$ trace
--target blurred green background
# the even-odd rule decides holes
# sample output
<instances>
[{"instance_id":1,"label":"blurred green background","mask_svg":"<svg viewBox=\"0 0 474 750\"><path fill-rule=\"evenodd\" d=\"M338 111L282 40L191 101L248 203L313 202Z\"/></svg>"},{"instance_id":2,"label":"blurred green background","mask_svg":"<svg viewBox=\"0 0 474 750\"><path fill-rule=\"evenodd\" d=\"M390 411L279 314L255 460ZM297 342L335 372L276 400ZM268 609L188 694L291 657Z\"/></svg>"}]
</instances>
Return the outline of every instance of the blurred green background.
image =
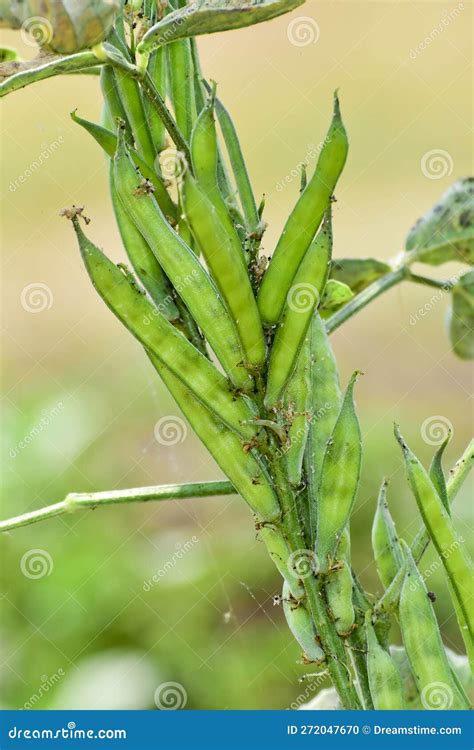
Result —
<instances>
[{"instance_id":1,"label":"blurred green background","mask_svg":"<svg viewBox=\"0 0 474 750\"><path fill-rule=\"evenodd\" d=\"M97 510L18 530L2 538L1 663L1 708L155 708L154 692L169 680L185 687L188 709L283 708L316 691L316 683L297 681L307 671L272 598L281 588L278 577L256 537L250 513L237 497ZM68 117L73 108L91 120L101 116L98 80L90 76L48 80L2 100L2 272L3 296L2 379L3 399L2 518L60 500L68 492L216 478L221 475L189 429L173 447L160 444L153 433L159 418L180 416L135 342L97 298L82 267L71 228L57 213L73 203L84 205L92 221L88 232L115 260L123 257L108 198L106 164L98 148ZM236 120L257 194L265 193L269 226L264 245L269 254L298 192L297 166L323 138L330 118L333 90L338 86L352 150L335 205L335 255L391 257L402 249L406 232L456 178L471 172L471 4L447 2L309 2L292 14L260 27L202 39L199 43L205 74L219 82L219 92ZM370 549L370 527L378 485L384 475L390 477L390 503L401 534L409 541L421 522L408 491L391 425L396 419L419 456L427 461L435 448L424 439L423 423L452 423L455 435L447 452L447 465L452 463L468 442L471 418L471 369L451 355L444 328L447 301L426 287L403 286L377 301L333 336L343 382L356 367L364 371L356 396L366 445L363 476L352 528L354 563L366 586L380 593ZM433 555L425 561L447 645L462 649L448 597ZM468 539L470 489L463 489L454 512L459 532ZM23 574L37 549L47 574L37 578ZM440 172L420 168L426 153L442 150ZM26 58L35 52L14 33L3 33L4 44L19 45ZM457 267L435 269L439 278L448 277ZM143 586L155 574L160 580L147 592Z\"/></svg>"}]
</instances>

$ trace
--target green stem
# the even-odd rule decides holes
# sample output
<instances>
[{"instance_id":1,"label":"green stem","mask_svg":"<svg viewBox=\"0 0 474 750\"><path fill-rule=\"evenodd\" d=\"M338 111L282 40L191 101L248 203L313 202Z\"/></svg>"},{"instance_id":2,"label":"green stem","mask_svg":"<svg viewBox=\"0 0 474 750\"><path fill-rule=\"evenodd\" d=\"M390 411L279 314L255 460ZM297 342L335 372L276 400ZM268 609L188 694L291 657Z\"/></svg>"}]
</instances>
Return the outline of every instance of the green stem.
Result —
<instances>
[{"instance_id":1,"label":"green stem","mask_svg":"<svg viewBox=\"0 0 474 750\"><path fill-rule=\"evenodd\" d=\"M36 66L12 75L0 84L0 98L15 91L42 80L61 74L67 74L85 72L89 68L95 68L106 61L99 59L93 51L88 50L63 57L59 57Z\"/></svg>"},{"instance_id":2,"label":"green stem","mask_svg":"<svg viewBox=\"0 0 474 750\"><path fill-rule=\"evenodd\" d=\"M156 87L150 75L147 71L142 79L141 77L141 83L144 93L152 105L163 122L167 131L175 144L177 149L183 153L183 154L190 169L192 164L189 148L184 136L167 107L165 101Z\"/></svg>"},{"instance_id":3,"label":"green stem","mask_svg":"<svg viewBox=\"0 0 474 750\"><path fill-rule=\"evenodd\" d=\"M166 485L90 493L71 493L62 501L35 511L0 522L0 533L58 516L73 512L79 509L130 503L195 498L210 496L232 495L236 492L232 484L228 481L223 481L200 482L185 484Z\"/></svg>"},{"instance_id":4,"label":"green stem","mask_svg":"<svg viewBox=\"0 0 474 750\"><path fill-rule=\"evenodd\" d=\"M329 335L338 328L350 318L361 310L369 303L386 291L401 282L406 277L407 269L403 266L388 273L374 282L358 294L349 302L326 321L326 329Z\"/></svg>"},{"instance_id":5,"label":"green stem","mask_svg":"<svg viewBox=\"0 0 474 750\"><path fill-rule=\"evenodd\" d=\"M448 281L437 280L431 278L416 274L407 269L405 276L406 280L423 285L443 290L447 290L453 284Z\"/></svg>"},{"instance_id":6,"label":"green stem","mask_svg":"<svg viewBox=\"0 0 474 750\"><path fill-rule=\"evenodd\" d=\"M450 478L447 483L447 489L449 504L451 505L455 498L460 488L472 469L474 462L474 440L471 440L466 449L451 471ZM401 588L405 575L405 568L401 567L398 571L390 585L374 607L374 615L388 611L392 611L398 604ZM411 546L411 553L416 563L418 564L427 548L429 544L430 540L429 534L424 525L419 530L414 539Z\"/></svg>"}]
</instances>

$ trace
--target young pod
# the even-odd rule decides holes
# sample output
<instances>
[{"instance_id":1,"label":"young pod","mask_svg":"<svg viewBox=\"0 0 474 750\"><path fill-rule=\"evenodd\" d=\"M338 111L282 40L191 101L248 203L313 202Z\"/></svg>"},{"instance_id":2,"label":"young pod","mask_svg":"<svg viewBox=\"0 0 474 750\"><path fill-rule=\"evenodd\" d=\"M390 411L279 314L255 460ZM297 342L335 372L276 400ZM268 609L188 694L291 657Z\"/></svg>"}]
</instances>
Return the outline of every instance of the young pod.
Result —
<instances>
[{"instance_id":1,"label":"young pod","mask_svg":"<svg viewBox=\"0 0 474 750\"><path fill-rule=\"evenodd\" d=\"M377 505L372 528L372 546L379 577L384 587L387 588L395 577L403 562L403 558L394 523L390 512L388 506L386 494L387 482L384 480L381 486L378 498Z\"/></svg>"},{"instance_id":2,"label":"young pod","mask_svg":"<svg viewBox=\"0 0 474 750\"><path fill-rule=\"evenodd\" d=\"M327 279L332 250L331 210L328 208L322 227L314 241L310 246L299 267L288 293L281 324L277 331L271 352L265 398L266 407L270 407L279 400L286 383L294 368L301 347L306 335L315 309L318 305Z\"/></svg>"},{"instance_id":3,"label":"young pod","mask_svg":"<svg viewBox=\"0 0 474 750\"><path fill-rule=\"evenodd\" d=\"M311 617L304 604L293 599L288 585L285 580L283 587L282 600L283 598L283 609L289 627L293 635L302 649L305 657L307 661L314 662L321 665L325 660L325 656L323 651L317 640L317 635L315 631Z\"/></svg>"},{"instance_id":4,"label":"young pod","mask_svg":"<svg viewBox=\"0 0 474 750\"><path fill-rule=\"evenodd\" d=\"M406 708L401 677L397 667L389 653L380 644L371 622L371 615L370 611L366 613L365 624L367 643L367 665L370 690L375 710L402 710Z\"/></svg>"},{"instance_id":5,"label":"young pod","mask_svg":"<svg viewBox=\"0 0 474 750\"><path fill-rule=\"evenodd\" d=\"M317 538L316 549L320 562L322 572L327 572L332 564L335 552L344 529L348 522L358 487L362 454L361 433L353 398L353 389L358 375L357 371L350 379L339 415L324 455L317 510Z\"/></svg>"},{"instance_id":6,"label":"young pod","mask_svg":"<svg viewBox=\"0 0 474 750\"><path fill-rule=\"evenodd\" d=\"M318 229L345 163L348 150L347 136L341 118L338 98L335 94L335 101L333 119L323 145L313 177L307 184L296 205L287 221L263 280L258 299L262 320L269 325L276 324L279 319L297 270Z\"/></svg>"},{"instance_id":7,"label":"young pod","mask_svg":"<svg viewBox=\"0 0 474 750\"><path fill-rule=\"evenodd\" d=\"M279 530L272 526L264 525L259 528L258 533L259 538L263 541L266 546L270 556L289 588L292 597L297 601L301 599L304 595L304 588L300 579L295 575L291 565L291 553L287 543Z\"/></svg>"},{"instance_id":8,"label":"young pod","mask_svg":"<svg viewBox=\"0 0 474 750\"><path fill-rule=\"evenodd\" d=\"M342 636L348 636L351 632L353 628L355 620L355 614L353 602L353 581L350 566L346 560L342 560L335 564L334 569L329 572L326 579L325 587L326 599L329 611L334 623L337 633Z\"/></svg>"},{"instance_id":9,"label":"young pod","mask_svg":"<svg viewBox=\"0 0 474 750\"><path fill-rule=\"evenodd\" d=\"M151 361L187 419L198 436L232 484L257 516L259 521L265 523L275 522L281 515L278 499L274 491L271 480L264 464L255 450L245 451L238 435L224 424L213 411L196 399L192 390L158 358L148 352Z\"/></svg>"},{"instance_id":10,"label":"young pod","mask_svg":"<svg viewBox=\"0 0 474 750\"><path fill-rule=\"evenodd\" d=\"M188 172L184 180L183 198L186 217L203 256L236 325L244 353L244 364L256 368L263 367L266 352L263 331L256 302L241 252L236 250L232 237L222 223L219 214L205 193L201 191L199 185Z\"/></svg>"},{"instance_id":11,"label":"young pod","mask_svg":"<svg viewBox=\"0 0 474 750\"><path fill-rule=\"evenodd\" d=\"M214 283L193 252L169 225L152 195L147 191L146 186L140 187L140 180L128 155L122 138L119 138L118 150L114 160L114 183L123 206L151 248L161 266L196 321L235 387L245 391L252 390L253 379L243 364L245 357L237 330Z\"/></svg>"},{"instance_id":12,"label":"young pod","mask_svg":"<svg viewBox=\"0 0 474 750\"><path fill-rule=\"evenodd\" d=\"M407 571L401 590L399 606L399 622L404 644L424 707L428 709L437 707L430 704L430 692L436 684L445 693L445 703L444 708L459 709L467 708L465 696L461 693L452 673L441 637L436 617L423 580L411 555L409 548L405 544L404 553L407 560Z\"/></svg>"},{"instance_id":13,"label":"young pod","mask_svg":"<svg viewBox=\"0 0 474 750\"><path fill-rule=\"evenodd\" d=\"M342 398L336 361L334 355L324 323L316 310L313 316L309 333L311 340L311 384L310 389L311 401L309 409L311 417L305 456L305 467L308 486L308 492L311 522L311 535L313 544L316 533L318 497L323 461L327 444L331 436L342 405Z\"/></svg>"},{"instance_id":14,"label":"young pod","mask_svg":"<svg viewBox=\"0 0 474 750\"><path fill-rule=\"evenodd\" d=\"M437 490L433 484L428 473L407 445L396 426L395 433L403 452L408 479L426 528L440 557L443 564L451 587L467 628L467 632L463 632L463 637L468 639L471 649L474 641L474 606L472 593L474 576L474 565L465 551L462 539L458 537L449 515Z\"/></svg>"},{"instance_id":15,"label":"young pod","mask_svg":"<svg viewBox=\"0 0 474 750\"><path fill-rule=\"evenodd\" d=\"M285 408L289 414L290 424L285 452L288 479L292 485L296 487L301 483L304 454L311 420L311 339L309 335L301 348L294 371L288 382L285 392Z\"/></svg>"},{"instance_id":16,"label":"young pod","mask_svg":"<svg viewBox=\"0 0 474 750\"><path fill-rule=\"evenodd\" d=\"M160 312L147 298L134 281L130 272L125 273L116 266L94 245L84 235L76 217L73 221L84 263L94 286L99 294L113 312L143 346L171 369L198 399L218 416L221 421L237 434L245 438L252 438L257 430L250 424L243 424L253 416L253 412L243 398L234 399L229 389L228 381L213 365L208 359L204 356L173 327Z\"/></svg>"},{"instance_id":17,"label":"young pod","mask_svg":"<svg viewBox=\"0 0 474 750\"><path fill-rule=\"evenodd\" d=\"M62 54L72 54L86 48L92 47L105 39L112 26L119 4L118 0L48 0L23 0L23 2L2 3L0 11L0 24L16 28L22 28L33 36L38 45Z\"/></svg>"}]
</instances>

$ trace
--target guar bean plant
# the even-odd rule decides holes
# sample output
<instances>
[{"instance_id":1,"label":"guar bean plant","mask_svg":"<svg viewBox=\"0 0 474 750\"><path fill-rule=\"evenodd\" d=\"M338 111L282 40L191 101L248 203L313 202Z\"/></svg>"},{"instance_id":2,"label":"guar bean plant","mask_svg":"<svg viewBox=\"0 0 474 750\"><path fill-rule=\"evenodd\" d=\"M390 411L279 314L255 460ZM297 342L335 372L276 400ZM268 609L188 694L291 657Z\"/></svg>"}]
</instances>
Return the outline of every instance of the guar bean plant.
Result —
<instances>
[{"instance_id":1,"label":"guar bean plant","mask_svg":"<svg viewBox=\"0 0 474 750\"><path fill-rule=\"evenodd\" d=\"M449 435L427 468L417 459L396 426L395 434L405 461L407 478L421 516L421 528L410 546L397 536L383 482L375 512L372 535L374 557L384 591L380 599L363 589L351 564L350 518L358 490L362 453L361 431L354 401L358 372L342 389L329 335L383 292L405 280L443 289L450 298L449 331L454 352L463 359L474 358L474 272L468 270L444 283L412 272L413 262L434 266L453 260L469 266L474 260L474 179L460 179L410 231L405 248L392 262L333 257L332 204L350 147L336 93L332 116L313 175L302 169L300 193L269 261L260 251L266 224L264 202L256 202L232 117L200 69L196 36L265 22L302 4L303 0L200 0L186 4L176 0L49 0L0 2L2 24L32 32L40 47L37 59L23 63L14 50L2 50L0 96L5 96L46 77L81 73L98 75L104 104L102 123L88 122L73 111L71 118L95 140L108 159L111 198L126 257L116 266L93 242L84 207L72 206L62 212L72 223L86 271L99 296L135 339L193 428L228 480L87 494L70 494L58 504L0 523L2 532L77 509L116 503L238 493L251 508L258 535L281 574L284 584L279 601L306 663L330 677L342 709L468 708L466 689L445 646L419 564L428 545L433 544L443 567L471 667L474 659L473 564L452 523L451 505L473 462L472 442L446 478L441 461ZM176 173L171 180L163 175L163 153L172 143ZM388 637L393 620L398 620L404 648L390 648Z\"/></svg>"}]
</instances>

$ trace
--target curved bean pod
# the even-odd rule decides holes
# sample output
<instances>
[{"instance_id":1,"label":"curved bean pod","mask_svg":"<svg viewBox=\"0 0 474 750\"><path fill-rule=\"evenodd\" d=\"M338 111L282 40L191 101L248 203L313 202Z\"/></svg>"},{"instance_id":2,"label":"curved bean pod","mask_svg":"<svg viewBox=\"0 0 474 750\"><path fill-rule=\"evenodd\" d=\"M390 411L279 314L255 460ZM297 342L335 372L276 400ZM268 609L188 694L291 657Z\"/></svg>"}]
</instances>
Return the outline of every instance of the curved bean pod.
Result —
<instances>
[{"instance_id":1,"label":"curved bean pod","mask_svg":"<svg viewBox=\"0 0 474 750\"><path fill-rule=\"evenodd\" d=\"M188 143L191 135L193 121L195 116L193 86L193 65L189 40L180 40L167 45L168 67L170 83L170 93L177 124Z\"/></svg>"},{"instance_id":2,"label":"curved bean pod","mask_svg":"<svg viewBox=\"0 0 474 750\"><path fill-rule=\"evenodd\" d=\"M170 284L149 246L125 211L117 195L114 184L112 170L110 170L109 186L115 217L124 248L135 272L159 311L171 322L179 320L180 315L178 309L173 299L172 289Z\"/></svg>"},{"instance_id":3,"label":"curved bean pod","mask_svg":"<svg viewBox=\"0 0 474 750\"><path fill-rule=\"evenodd\" d=\"M249 406L243 398L234 400L225 377L191 344L166 319L148 299L134 281L130 273L125 274L106 257L84 234L78 223L78 219L74 217L73 222L84 263L94 286L101 297L116 316L143 345L170 368L187 386L194 396L215 413L225 424L239 435L248 438L255 435L257 429L251 424L241 424L254 415Z\"/></svg>"},{"instance_id":4,"label":"curved bean pod","mask_svg":"<svg viewBox=\"0 0 474 750\"><path fill-rule=\"evenodd\" d=\"M320 231L310 246L298 269L288 293L281 324L277 331L271 352L265 398L265 406L270 407L278 401L295 365L298 354L307 332L314 311L320 300L328 274L332 250L331 212L329 208Z\"/></svg>"},{"instance_id":5,"label":"curved bean pod","mask_svg":"<svg viewBox=\"0 0 474 750\"><path fill-rule=\"evenodd\" d=\"M195 399L193 391L159 359L148 352L150 359L194 430L233 485L261 521L268 523L276 521L280 515L279 503L266 468L256 452L252 451L245 452L237 434L228 428L211 410Z\"/></svg>"},{"instance_id":6,"label":"curved bean pod","mask_svg":"<svg viewBox=\"0 0 474 750\"><path fill-rule=\"evenodd\" d=\"M316 310L313 316L310 329L311 343L311 400L310 409L311 417L305 457L305 467L308 486L308 494L310 511L312 544L314 543L316 534L318 495L324 456L328 442L332 434L342 403L342 398L336 361L334 355L324 323Z\"/></svg>"},{"instance_id":7,"label":"curved bean pod","mask_svg":"<svg viewBox=\"0 0 474 750\"><path fill-rule=\"evenodd\" d=\"M374 704L374 710L402 710L406 708L401 677L397 667L389 653L380 645L371 621L371 615L370 611L366 613L365 624L367 639L367 664L370 690Z\"/></svg>"},{"instance_id":8,"label":"curved bean pod","mask_svg":"<svg viewBox=\"0 0 474 750\"><path fill-rule=\"evenodd\" d=\"M437 491L425 469L407 445L396 426L395 433L403 452L408 479L427 530L441 559L454 594L468 629L468 633L463 633L463 637L468 637L472 646L474 638L474 610L472 592L472 583L474 579L474 565L466 553L461 540L457 535L450 518Z\"/></svg>"},{"instance_id":9,"label":"curved bean pod","mask_svg":"<svg viewBox=\"0 0 474 750\"><path fill-rule=\"evenodd\" d=\"M387 483L385 479L382 484L379 492L376 510L374 517L372 529L372 546L379 577L385 589L389 586L403 563L403 556L393 520L388 507L386 495Z\"/></svg>"},{"instance_id":10,"label":"curved bean pod","mask_svg":"<svg viewBox=\"0 0 474 750\"><path fill-rule=\"evenodd\" d=\"M277 323L283 309L288 292L292 284L297 270L318 229L346 160L348 149L347 136L341 118L338 98L336 93L335 99L333 119L322 148L314 174L301 195L286 224L262 283L258 299L262 320L269 325Z\"/></svg>"},{"instance_id":11,"label":"curved bean pod","mask_svg":"<svg viewBox=\"0 0 474 750\"><path fill-rule=\"evenodd\" d=\"M158 154L166 148L167 139L166 138L166 130L163 122L146 97L144 103L147 118L155 152ZM151 55L148 67L148 71L157 89L163 97L166 85L166 53L163 48L159 48Z\"/></svg>"},{"instance_id":12,"label":"curved bean pod","mask_svg":"<svg viewBox=\"0 0 474 750\"><path fill-rule=\"evenodd\" d=\"M272 560L288 586L292 597L297 601L301 599L304 595L304 587L300 580L292 573L291 562L290 558L291 554L290 549L286 541L279 530L273 527L264 524L258 531L258 536L265 544Z\"/></svg>"},{"instance_id":13,"label":"curved bean pod","mask_svg":"<svg viewBox=\"0 0 474 750\"><path fill-rule=\"evenodd\" d=\"M429 695L430 686L434 683L440 683L445 688L451 709L460 709L467 708L465 696L461 694L458 685L454 680L441 637L435 614L422 578L416 566L408 547L404 546L404 553L406 557L408 567L401 591L399 607L399 621L404 644L412 669L418 689L422 697Z\"/></svg>"},{"instance_id":14,"label":"curved bean pod","mask_svg":"<svg viewBox=\"0 0 474 750\"><path fill-rule=\"evenodd\" d=\"M286 580L283 586L282 600L283 598L283 609L289 627L296 640L302 649L307 660L321 665L325 660L325 656L324 652L316 640L316 634L310 614L304 605L300 602L295 601L292 597Z\"/></svg>"},{"instance_id":15,"label":"curved bean pod","mask_svg":"<svg viewBox=\"0 0 474 750\"><path fill-rule=\"evenodd\" d=\"M445 509L450 516L450 506L447 487L442 465L442 460L444 452L451 438L452 434L449 429L447 436L434 455L430 466L429 473L430 478L439 495Z\"/></svg>"},{"instance_id":16,"label":"curved bean pod","mask_svg":"<svg viewBox=\"0 0 474 750\"><path fill-rule=\"evenodd\" d=\"M298 356L295 369L287 385L285 392L285 408L292 414L291 423L288 432L288 443L285 453L288 478L291 484L296 487L301 484L304 454L312 415L311 409L311 339L308 335Z\"/></svg>"},{"instance_id":17,"label":"curved bean pod","mask_svg":"<svg viewBox=\"0 0 474 750\"><path fill-rule=\"evenodd\" d=\"M136 80L126 71L116 68L114 74L119 95L134 137L138 152L147 163L153 164L156 155L148 124L143 100L140 88Z\"/></svg>"},{"instance_id":18,"label":"curved bean pod","mask_svg":"<svg viewBox=\"0 0 474 750\"><path fill-rule=\"evenodd\" d=\"M123 140L120 138L117 152L114 162L114 180L118 195L125 209L148 243L168 278L176 289L198 324L235 387L249 391L253 385L252 377L243 366L244 354L237 331L213 282L193 252L170 227L152 195L137 191L138 178L132 163L127 154Z\"/></svg>"},{"instance_id":19,"label":"curved bean pod","mask_svg":"<svg viewBox=\"0 0 474 750\"><path fill-rule=\"evenodd\" d=\"M188 172L184 180L184 204L185 212L193 234L206 261L208 267L225 301L237 328L244 352L244 364L258 368L264 365L266 350L262 327L255 298L241 253L236 257L234 244L214 206L205 194L201 192L198 184Z\"/></svg>"},{"instance_id":20,"label":"curved bean pod","mask_svg":"<svg viewBox=\"0 0 474 750\"><path fill-rule=\"evenodd\" d=\"M362 452L360 427L354 405L353 396L354 385L359 374L357 371L350 379L339 415L324 455L317 510L317 534L316 551L320 562L321 572L327 572L331 566L337 546L350 515L358 487Z\"/></svg>"},{"instance_id":21,"label":"curved bean pod","mask_svg":"<svg viewBox=\"0 0 474 750\"><path fill-rule=\"evenodd\" d=\"M331 616L334 622L337 633L342 636L348 636L351 632L353 628L355 620L355 612L353 602L353 584L352 573L349 565L346 560L341 560L328 574L326 579L325 586L326 599Z\"/></svg>"}]
</instances>

